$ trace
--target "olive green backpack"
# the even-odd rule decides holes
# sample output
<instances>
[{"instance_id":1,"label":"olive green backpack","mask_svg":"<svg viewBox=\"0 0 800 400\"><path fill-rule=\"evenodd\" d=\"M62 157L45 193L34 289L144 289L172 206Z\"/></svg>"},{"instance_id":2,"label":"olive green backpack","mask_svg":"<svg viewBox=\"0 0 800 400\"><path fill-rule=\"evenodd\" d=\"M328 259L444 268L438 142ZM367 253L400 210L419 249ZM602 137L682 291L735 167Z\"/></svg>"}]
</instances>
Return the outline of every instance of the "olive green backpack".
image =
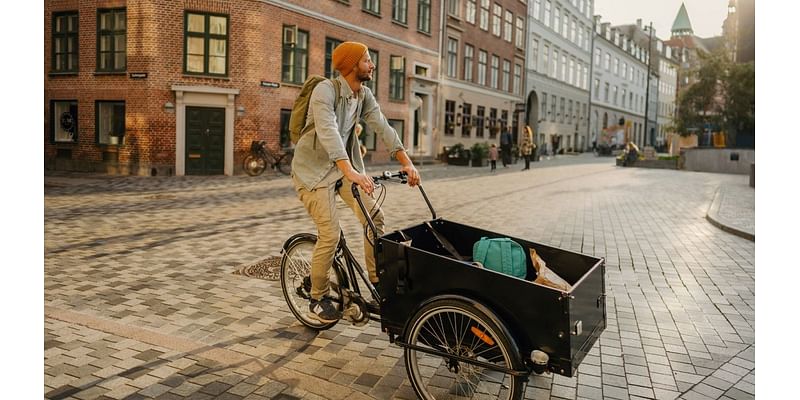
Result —
<instances>
[{"instance_id":1,"label":"olive green backpack","mask_svg":"<svg viewBox=\"0 0 800 400\"><path fill-rule=\"evenodd\" d=\"M293 105L289 123L289 129L291 142L295 144L299 141L302 135L306 133L306 121L310 99L313 91L316 86L328 78L318 75L310 75L303 85L300 92ZM340 91L340 82L336 79L331 79L336 93L335 99L338 99ZM337 101L334 101L334 109L335 111Z\"/></svg>"}]
</instances>

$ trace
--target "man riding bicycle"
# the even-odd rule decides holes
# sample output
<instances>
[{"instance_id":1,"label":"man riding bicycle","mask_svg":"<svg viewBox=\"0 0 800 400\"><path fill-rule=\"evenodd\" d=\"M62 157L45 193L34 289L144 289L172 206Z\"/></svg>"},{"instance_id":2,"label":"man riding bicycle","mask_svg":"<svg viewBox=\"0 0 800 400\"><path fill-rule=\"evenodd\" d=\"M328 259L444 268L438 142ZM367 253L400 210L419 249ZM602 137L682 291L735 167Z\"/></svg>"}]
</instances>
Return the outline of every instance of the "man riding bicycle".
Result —
<instances>
[{"instance_id":1,"label":"man riding bicycle","mask_svg":"<svg viewBox=\"0 0 800 400\"><path fill-rule=\"evenodd\" d=\"M341 231L335 201L337 195L352 209L363 226L367 223L350 189L353 183L358 185L365 207L372 214L378 237L383 234L384 218L381 210L374 211L375 199L371 196L375 183L366 173L357 138L353 133L354 127L360 117L381 138L393 157L402 165L401 171L408 173L408 184L413 187L420 183L420 176L405 150L396 132L388 123L369 88L361 84L371 80L375 66L371 59L366 45L356 42L344 42L335 48L332 55L333 66L341 74L337 79L340 87L338 99L332 80L326 80L319 83L314 89L311 96L306 121L307 133L302 136L296 145L292 167L293 182L300 199L317 227L318 238L312 255L311 266L311 300L309 316L326 323L341 319L341 314L328 296L330 287L329 275ZM369 278L373 285L378 284L373 247L366 236L364 240L365 257Z\"/></svg>"}]
</instances>

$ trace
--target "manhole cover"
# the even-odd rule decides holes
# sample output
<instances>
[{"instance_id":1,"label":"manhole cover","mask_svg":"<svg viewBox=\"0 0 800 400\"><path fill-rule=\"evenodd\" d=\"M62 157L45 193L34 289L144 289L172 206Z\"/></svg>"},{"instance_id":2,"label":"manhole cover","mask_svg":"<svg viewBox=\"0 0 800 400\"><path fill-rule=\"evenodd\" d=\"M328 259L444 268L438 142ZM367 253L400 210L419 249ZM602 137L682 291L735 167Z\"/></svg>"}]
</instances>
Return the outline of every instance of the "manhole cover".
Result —
<instances>
[{"instance_id":1,"label":"manhole cover","mask_svg":"<svg viewBox=\"0 0 800 400\"><path fill-rule=\"evenodd\" d=\"M271 256L252 265L240 267L233 273L235 274L262 279L276 281L280 279L280 270L281 256Z\"/></svg>"}]
</instances>

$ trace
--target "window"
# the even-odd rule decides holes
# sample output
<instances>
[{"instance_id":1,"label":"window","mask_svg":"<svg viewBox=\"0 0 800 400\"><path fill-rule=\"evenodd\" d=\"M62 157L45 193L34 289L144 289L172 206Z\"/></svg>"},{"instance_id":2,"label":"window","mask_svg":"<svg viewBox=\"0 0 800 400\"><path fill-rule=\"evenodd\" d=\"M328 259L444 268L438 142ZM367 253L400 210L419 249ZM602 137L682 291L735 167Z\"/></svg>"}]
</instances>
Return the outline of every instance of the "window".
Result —
<instances>
[{"instance_id":1,"label":"window","mask_svg":"<svg viewBox=\"0 0 800 400\"><path fill-rule=\"evenodd\" d=\"M534 0L533 9L533 15L536 20L541 20L541 0Z\"/></svg>"},{"instance_id":2,"label":"window","mask_svg":"<svg viewBox=\"0 0 800 400\"><path fill-rule=\"evenodd\" d=\"M578 32L577 34L578 28L578 24L577 19L573 18L571 19L570 28L570 40L575 43L579 45L581 44L578 40Z\"/></svg>"},{"instance_id":3,"label":"window","mask_svg":"<svg viewBox=\"0 0 800 400\"><path fill-rule=\"evenodd\" d=\"M562 27L561 32L563 37L568 39L569 37L569 14L565 11L562 20Z\"/></svg>"},{"instance_id":4,"label":"window","mask_svg":"<svg viewBox=\"0 0 800 400\"><path fill-rule=\"evenodd\" d=\"M544 67L542 72L546 75L549 75L550 62L549 59L550 54L549 53L549 45L545 43L544 47L543 60L543 67Z\"/></svg>"},{"instance_id":5,"label":"window","mask_svg":"<svg viewBox=\"0 0 800 400\"><path fill-rule=\"evenodd\" d=\"M53 14L52 29L52 72L78 72L78 11L73 12L57 13Z\"/></svg>"},{"instance_id":6,"label":"window","mask_svg":"<svg viewBox=\"0 0 800 400\"><path fill-rule=\"evenodd\" d=\"M595 59L595 65L596 67L600 67L601 63L602 52L601 51L599 48L595 48L595 55L594 53Z\"/></svg>"},{"instance_id":7,"label":"window","mask_svg":"<svg viewBox=\"0 0 800 400\"><path fill-rule=\"evenodd\" d=\"M577 31L577 40L576 44L582 48L584 47L583 42L584 25L581 22L579 30L578 28Z\"/></svg>"},{"instance_id":8,"label":"window","mask_svg":"<svg viewBox=\"0 0 800 400\"><path fill-rule=\"evenodd\" d=\"M503 60L502 81L502 85L501 89L505 91L514 91L509 87L510 81L510 76L511 70L510 72L511 65L510 61L506 60Z\"/></svg>"},{"instance_id":9,"label":"window","mask_svg":"<svg viewBox=\"0 0 800 400\"><path fill-rule=\"evenodd\" d=\"M614 59L613 69L613 73L617 76L619 76L619 60L616 56Z\"/></svg>"},{"instance_id":10,"label":"window","mask_svg":"<svg viewBox=\"0 0 800 400\"><path fill-rule=\"evenodd\" d=\"M621 71L623 80L626 79L627 79L627 63L623 61L622 65L622 69Z\"/></svg>"},{"instance_id":11,"label":"window","mask_svg":"<svg viewBox=\"0 0 800 400\"><path fill-rule=\"evenodd\" d=\"M553 55L551 58L551 77L555 79L558 77L558 70L559 64L558 66L559 58L559 53L558 51L554 49L553 51Z\"/></svg>"},{"instance_id":12,"label":"window","mask_svg":"<svg viewBox=\"0 0 800 400\"><path fill-rule=\"evenodd\" d=\"M445 105L445 121L444 134L447 136L453 136L455 128L455 101L450 100L446 100Z\"/></svg>"},{"instance_id":13,"label":"window","mask_svg":"<svg viewBox=\"0 0 800 400\"><path fill-rule=\"evenodd\" d=\"M559 122L564 124L565 120L565 98L561 96L560 100L559 115Z\"/></svg>"},{"instance_id":14,"label":"window","mask_svg":"<svg viewBox=\"0 0 800 400\"><path fill-rule=\"evenodd\" d=\"M462 131L462 136L466 136L469 137L471 132L472 119L471 110L471 104L467 103L463 103Z\"/></svg>"},{"instance_id":15,"label":"window","mask_svg":"<svg viewBox=\"0 0 800 400\"><path fill-rule=\"evenodd\" d=\"M506 9L505 13L504 32L503 31L504 40L508 42L512 42L513 22L514 21L512 12Z\"/></svg>"},{"instance_id":16,"label":"window","mask_svg":"<svg viewBox=\"0 0 800 400\"><path fill-rule=\"evenodd\" d=\"M544 23L546 27L550 27L551 25L551 12L552 4L551 0L545 0L544 19Z\"/></svg>"},{"instance_id":17,"label":"window","mask_svg":"<svg viewBox=\"0 0 800 400\"><path fill-rule=\"evenodd\" d=\"M531 59L529 63L530 66L533 71L537 71L538 63L538 59L539 41L535 39L532 41L531 52Z\"/></svg>"},{"instance_id":18,"label":"window","mask_svg":"<svg viewBox=\"0 0 800 400\"><path fill-rule=\"evenodd\" d=\"M605 82L604 87L604 101L607 102L609 101L609 92L610 86L608 82Z\"/></svg>"},{"instance_id":19,"label":"window","mask_svg":"<svg viewBox=\"0 0 800 400\"><path fill-rule=\"evenodd\" d=\"M392 18L393 20L402 24L407 24L407 0L392 0Z\"/></svg>"},{"instance_id":20,"label":"window","mask_svg":"<svg viewBox=\"0 0 800 400\"><path fill-rule=\"evenodd\" d=\"M550 117L551 121L554 122L556 121L556 106L557 100L556 95L551 95L551 99L550 106L551 104Z\"/></svg>"},{"instance_id":21,"label":"window","mask_svg":"<svg viewBox=\"0 0 800 400\"><path fill-rule=\"evenodd\" d=\"M516 39L515 43L517 48L524 48L525 41L524 32L524 19L521 17L517 17L516 22Z\"/></svg>"},{"instance_id":22,"label":"window","mask_svg":"<svg viewBox=\"0 0 800 400\"><path fill-rule=\"evenodd\" d=\"M465 81L472 82L473 80L473 66L474 50L473 46L469 45L465 45L464 67L464 71L463 73Z\"/></svg>"},{"instance_id":23,"label":"window","mask_svg":"<svg viewBox=\"0 0 800 400\"><path fill-rule=\"evenodd\" d=\"M475 118L476 133L476 137L484 137L485 111L485 106L477 106L477 114Z\"/></svg>"},{"instance_id":24,"label":"window","mask_svg":"<svg viewBox=\"0 0 800 400\"><path fill-rule=\"evenodd\" d=\"M431 0L419 0L418 5L418 31L425 33L430 33L431 11Z\"/></svg>"},{"instance_id":25,"label":"window","mask_svg":"<svg viewBox=\"0 0 800 400\"><path fill-rule=\"evenodd\" d=\"M489 139L496 138L496 137L499 127L497 123L497 109L493 108L490 108L489 119L488 126L489 124Z\"/></svg>"},{"instance_id":26,"label":"window","mask_svg":"<svg viewBox=\"0 0 800 400\"><path fill-rule=\"evenodd\" d=\"M326 37L325 54L325 76L328 78L334 78L338 76L338 72L333 68L332 59L332 55L333 51L342 41L332 38ZM374 78L377 74L372 74ZM376 65L377 68L377 62Z\"/></svg>"},{"instance_id":27,"label":"window","mask_svg":"<svg viewBox=\"0 0 800 400\"><path fill-rule=\"evenodd\" d=\"M481 0L481 5L480 16L479 27L483 30L488 31L489 9L490 0Z\"/></svg>"},{"instance_id":28,"label":"window","mask_svg":"<svg viewBox=\"0 0 800 400\"><path fill-rule=\"evenodd\" d=\"M405 133L404 128L404 121L402 120L392 119L388 119L388 122L395 130L402 143L406 143Z\"/></svg>"},{"instance_id":29,"label":"window","mask_svg":"<svg viewBox=\"0 0 800 400\"><path fill-rule=\"evenodd\" d=\"M185 15L185 42L184 73L191 74L218 75L223 76L227 75L228 27L228 15L201 14L188 11ZM286 45L286 37L284 37L284 49Z\"/></svg>"},{"instance_id":30,"label":"window","mask_svg":"<svg viewBox=\"0 0 800 400\"><path fill-rule=\"evenodd\" d=\"M514 74L513 91L514 94L521 95L522 93L522 85L521 87L522 78L521 80L522 74L522 66L519 64L515 64Z\"/></svg>"},{"instance_id":31,"label":"window","mask_svg":"<svg viewBox=\"0 0 800 400\"><path fill-rule=\"evenodd\" d=\"M567 58L566 54L562 54L561 61L561 81L566 82L567 80L567 75L568 69Z\"/></svg>"},{"instance_id":32,"label":"window","mask_svg":"<svg viewBox=\"0 0 800 400\"><path fill-rule=\"evenodd\" d=\"M498 4L494 4L493 10L492 25L492 32L494 36L501 37L501 29L502 7Z\"/></svg>"},{"instance_id":33,"label":"window","mask_svg":"<svg viewBox=\"0 0 800 400\"><path fill-rule=\"evenodd\" d=\"M476 10L477 6L476 4L476 0L467 0L466 5L466 18L467 22L474 24L475 22Z\"/></svg>"},{"instance_id":34,"label":"window","mask_svg":"<svg viewBox=\"0 0 800 400\"><path fill-rule=\"evenodd\" d=\"M479 53L478 68L478 84L482 85L486 85L487 63L487 59L488 55L486 51L480 49Z\"/></svg>"},{"instance_id":35,"label":"window","mask_svg":"<svg viewBox=\"0 0 800 400\"><path fill-rule=\"evenodd\" d=\"M374 130L363 120L358 121L362 125L363 129L361 136L357 139L365 146L367 150L376 150L376 139L377 137Z\"/></svg>"},{"instance_id":36,"label":"window","mask_svg":"<svg viewBox=\"0 0 800 400\"><path fill-rule=\"evenodd\" d=\"M541 111L541 115L539 116L539 120L542 121L546 120L546 116L548 111L547 104L548 98L547 93L543 92L542 94Z\"/></svg>"},{"instance_id":37,"label":"window","mask_svg":"<svg viewBox=\"0 0 800 400\"><path fill-rule=\"evenodd\" d=\"M595 99L599 99L600 87L600 83L599 79L595 78L594 83L594 97Z\"/></svg>"},{"instance_id":38,"label":"window","mask_svg":"<svg viewBox=\"0 0 800 400\"><path fill-rule=\"evenodd\" d=\"M280 145L282 149L289 148L291 145L289 126L289 123L291 115L292 109L280 109Z\"/></svg>"},{"instance_id":39,"label":"window","mask_svg":"<svg viewBox=\"0 0 800 400\"><path fill-rule=\"evenodd\" d=\"M575 61L572 57L569 61L568 82L571 86L575 84Z\"/></svg>"},{"instance_id":40,"label":"window","mask_svg":"<svg viewBox=\"0 0 800 400\"><path fill-rule=\"evenodd\" d=\"M614 85L613 88L613 104L616 105L618 104L618 89L617 85Z\"/></svg>"},{"instance_id":41,"label":"window","mask_svg":"<svg viewBox=\"0 0 800 400\"><path fill-rule=\"evenodd\" d=\"M98 10L98 22L97 71L126 71L126 9L115 9L113 10Z\"/></svg>"},{"instance_id":42,"label":"window","mask_svg":"<svg viewBox=\"0 0 800 400\"><path fill-rule=\"evenodd\" d=\"M374 65L374 68L371 80L364 82L364 86L368 87L377 100L378 96L378 81L379 71L378 67L379 63L379 55L377 51L369 49L369 55L371 60Z\"/></svg>"},{"instance_id":43,"label":"window","mask_svg":"<svg viewBox=\"0 0 800 400\"><path fill-rule=\"evenodd\" d=\"M574 122L573 117L574 119L573 106L573 100L569 99L568 102L567 113L566 118L568 123L571 124Z\"/></svg>"},{"instance_id":44,"label":"window","mask_svg":"<svg viewBox=\"0 0 800 400\"><path fill-rule=\"evenodd\" d=\"M389 98L395 100L404 100L405 67L405 59L401 56L390 56L390 91Z\"/></svg>"},{"instance_id":45,"label":"window","mask_svg":"<svg viewBox=\"0 0 800 400\"><path fill-rule=\"evenodd\" d=\"M460 0L447 0L448 2L448 14L456 17L460 17Z\"/></svg>"},{"instance_id":46,"label":"window","mask_svg":"<svg viewBox=\"0 0 800 400\"><path fill-rule=\"evenodd\" d=\"M499 66L499 57L495 55L492 55L490 75L490 86L493 88L499 88L498 84Z\"/></svg>"},{"instance_id":47,"label":"window","mask_svg":"<svg viewBox=\"0 0 800 400\"><path fill-rule=\"evenodd\" d=\"M458 45L458 41L452 38L448 38L447 53L447 74L449 77L456 78L457 76L457 63L458 59L457 55Z\"/></svg>"},{"instance_id":48,"label":"window","mask_svg":"<svg viewBox=\"0 0 800 400\"><path fill-rule=\"evenodd\" d=\"M367 11L371 13L380 14L380 0L362 0L362 10Z\"/></svg>"},{"instance_id":49,"label":"window","mask_svg":"<svg viewBox=\"0 0 800 400\"><path fill-rule=\"evenodd\" d=\"M626 96L626 89L623 88L621 94L621 104L622 108L625 108Z\"/></svg>"},{"instance_id":50,"label":"window","mask_svg":"<svg viewBox=\"0 0 800 400\"><path fill-rule=\"evenodd\" d=\"M610 55L609 53L605 53L604 63L606 71L610 71Z\"/></svg>"},{"instance_id":51,"label":"window","mask_svg":"<svg viewBox=\"0 0 800 400\"><path fill-rule=\"evenodd\" d=\"M556 32L560 34L561 32L560 15L561 11L560 7L556 7L555 10L553 20L553 27Z\"/></svg>"},{"instance_id":52,"label":"window","mask_svg":"<svg viewBox=\"0 0 800 400\"><path fill-rule=\"evenodd\" d=\"M51 142L77 142L78 130L78 104L76 100L52 100L50 105L51 121Z\"/></svg>"},{"instance_id":53,"label":"window","mask_svg":"<svg viewBox=\"0 0 800 400\"><path fill-rule=\"evenodd\" d=\"M508 116L508 111L506 110L502 110L501 112L501 116L499 122L499 126L503 131L505 130L507 126Z\"/></svg>"},{"instance_id":54,"label":"window","mask_svg":"<svg viewBox=\"0 0 800 400\"><path fill-rule=\"evenodd\" d=\"M96 101L96 142L102 144L110 144L109 136L123 137L125 134L125 101Z\"/></svg>"}]
</instances>

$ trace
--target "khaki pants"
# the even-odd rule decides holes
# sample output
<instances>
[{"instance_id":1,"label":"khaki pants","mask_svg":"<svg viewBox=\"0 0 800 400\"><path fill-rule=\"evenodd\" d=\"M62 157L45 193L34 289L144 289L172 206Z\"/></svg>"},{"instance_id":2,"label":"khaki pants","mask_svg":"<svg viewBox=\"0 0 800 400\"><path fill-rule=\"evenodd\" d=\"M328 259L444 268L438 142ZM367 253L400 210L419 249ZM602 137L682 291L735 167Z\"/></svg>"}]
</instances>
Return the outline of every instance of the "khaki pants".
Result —
<instances>
[{"instance_id":1,"label":"khaki pants","mask_svg":"<svg viewBox=\"0 0 800 400\"><path fill-rule=\"evenodd\" d=\"M338 245L341 229L335 200L337 195L352 209L363 227L367 224L366 220L357 202L353 196L351 189L352 182L343 177L341 187L337 190L333 184L327 187L320 187L313 190L307 190L295 180L294 185L300 199L317 227L317 241L312 256L311 267L312 299L319 299L328 294L330 285L329 275L335 253ZM364 248L367 271L371 282L378 282L373 247L365 236L364 241ZM382 210L378 210L373 220L378 232L378 237L384 234L384 216ZM369 213L375 204L375 199L368 195L359 188L362 200ZM368 228L368 232L372 237L372 232Z\"/></svg>"}]
</instances>

